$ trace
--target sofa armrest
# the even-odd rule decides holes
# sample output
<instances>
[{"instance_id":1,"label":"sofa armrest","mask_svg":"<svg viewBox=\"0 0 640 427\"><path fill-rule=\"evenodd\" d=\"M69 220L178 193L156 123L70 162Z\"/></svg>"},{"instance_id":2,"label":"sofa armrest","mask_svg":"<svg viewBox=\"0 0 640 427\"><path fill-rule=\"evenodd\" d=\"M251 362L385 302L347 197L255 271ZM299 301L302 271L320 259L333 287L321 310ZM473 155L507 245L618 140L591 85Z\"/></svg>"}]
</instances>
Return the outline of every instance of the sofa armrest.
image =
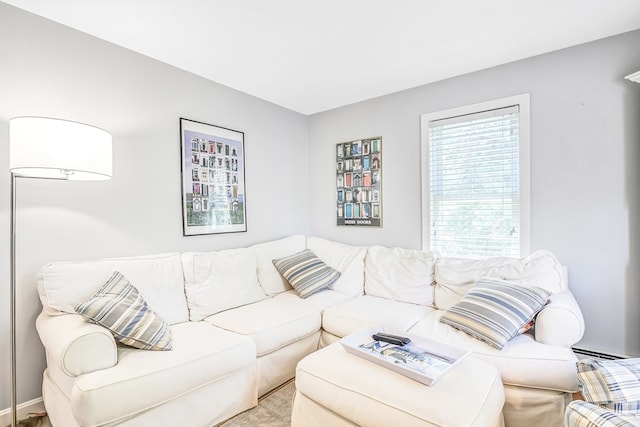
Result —
<instances>
[{"instance_id":1,"label":"sofa armrest","mask_svg":"<svg viewBox=\"0 0 640 427\"><path fill-rule=\"evenodd\" d=\"M37 318L36 327L42 342L46 350L48 364L54 363L68 375L75 376L115 366L117 362L117 346L112 334L106 328L87 322L82 316L75 314L66 314L50 315L43 311Z\"/></svg>"},{"instance_id":2,"label":"sofa armrest","mask_svg":"<svg viewBox=\"0 0 640 427\"><path fill-rule=\"evenodd\" d=\"M550 302L538 313L534 329L536 341L546 344L566 347L570 347L579 341L583 336L585 329L584 318L576 300L570 290L559 293L550 296Z\"/></svg>"}]
</instances>

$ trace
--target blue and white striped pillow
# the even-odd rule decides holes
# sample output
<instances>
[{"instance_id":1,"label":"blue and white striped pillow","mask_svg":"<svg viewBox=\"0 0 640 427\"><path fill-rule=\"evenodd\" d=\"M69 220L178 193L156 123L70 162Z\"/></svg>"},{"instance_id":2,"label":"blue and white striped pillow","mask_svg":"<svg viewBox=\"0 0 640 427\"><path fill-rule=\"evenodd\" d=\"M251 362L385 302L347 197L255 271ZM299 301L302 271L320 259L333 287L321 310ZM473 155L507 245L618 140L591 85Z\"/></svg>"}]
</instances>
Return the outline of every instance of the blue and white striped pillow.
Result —
<instances>
[{"instance_id":1,"label":"blue and white striped pillow","mask_svg":"<svg viewBox=\"0 0 640 427\"><path fill-rule=\"evenodd\" d=\"M147 350L172 350L172 344L169 327L165 321L148 307L146 302L135 287L120 273L116 271L106 283L88 300L75 306L75 311L84 317L90 322L105 327L111 331L117 341L136 348Z\"/></svg>"},{"instance_id":2,"label":"blue and white striped pillow","mask_svg":"<svg viewBox=\"0 0 640 427\"><path fill-rule=\"evenodd\" d=\"M341 273L327 265L310 250L306 249L293 255L273 260L274 266L280 273L291 285L301 298L306 298L315 293L327 288L332 284L340 277Z\"/></svg>"},{"instance_id":3,"label":"blue and white striped pillow","mask_svg":"<svg viewBox=\"0 0 640 427\"><path fill-rule=\"evenodd\" d=\"M461 300L446 311L440 319L440 322L449 325L466 333L498 349L502 349L508 341L520 333L546 304L550 295L549 291L535 287L526 287L496 279L483 278L479 280L475 284Z\"/></svg>"}]
</instances>

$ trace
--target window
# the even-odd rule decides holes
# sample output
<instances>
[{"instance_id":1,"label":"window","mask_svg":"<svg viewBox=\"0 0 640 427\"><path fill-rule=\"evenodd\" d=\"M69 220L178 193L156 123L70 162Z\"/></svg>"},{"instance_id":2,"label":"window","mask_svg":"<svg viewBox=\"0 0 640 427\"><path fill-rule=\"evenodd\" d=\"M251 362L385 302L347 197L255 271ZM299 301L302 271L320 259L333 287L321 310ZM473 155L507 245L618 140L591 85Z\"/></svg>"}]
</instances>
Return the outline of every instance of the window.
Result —
<instances>
[{"instance_id":1,"label":"window","mask_svg":"<svg viewBox=\"0 0 640 427\"><path fill-rule=\"evenodd\" d=\"M449 256L519 256L529 253L529 95L525 94L460 108L422 115L422 162L423 248Z\"/></svg>"}]
</instances>

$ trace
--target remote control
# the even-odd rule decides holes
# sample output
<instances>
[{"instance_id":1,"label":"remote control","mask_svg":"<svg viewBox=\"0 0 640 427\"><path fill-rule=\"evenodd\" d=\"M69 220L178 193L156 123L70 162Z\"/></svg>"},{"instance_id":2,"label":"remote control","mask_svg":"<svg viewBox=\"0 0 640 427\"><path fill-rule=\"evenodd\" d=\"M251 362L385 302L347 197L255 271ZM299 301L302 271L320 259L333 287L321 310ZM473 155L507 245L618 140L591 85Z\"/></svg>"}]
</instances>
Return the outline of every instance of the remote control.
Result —
<instances>
[{"instance_id":1,"label":"remote control","mask_svg":"<svg viewBox=\"0 0 640 427\"><path fill-rule=\"evenodd\" d=\"M383 332L377 332L371 337L377 341L381 341L396 345L402 346L411 342L410 338L391 334Z\"/></svg>"}]
</instances>

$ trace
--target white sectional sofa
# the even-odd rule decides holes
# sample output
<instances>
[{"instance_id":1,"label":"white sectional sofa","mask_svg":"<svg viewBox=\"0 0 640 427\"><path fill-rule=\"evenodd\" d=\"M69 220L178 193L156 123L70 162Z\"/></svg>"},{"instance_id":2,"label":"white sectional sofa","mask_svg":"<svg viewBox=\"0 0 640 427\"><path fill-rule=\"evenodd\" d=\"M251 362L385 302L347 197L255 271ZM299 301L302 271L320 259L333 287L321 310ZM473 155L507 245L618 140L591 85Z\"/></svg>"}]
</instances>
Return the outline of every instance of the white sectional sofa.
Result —
<instances>
[{"instance_id":1,"label":"white sectional sofa","mask_svg":"<svg viewBox=\"0 0 640 427\"><path fill-rule=\"evenodd\" d=\"M571 392L577 391L576 359L570 348L583 336L584 322L578 305L568 289L565 269L552 254L541 250L524 259L498 258L479 260L438 257L433 253L399 248L356 247L316 237L295 235L245 248L206 252L192 252L69 263L51 263L42 268L38 286L43 308L36 325L46 351L47 363L43 381L43 400L54 427L91 426L213 426L257 404L257 398L294 376L297 363L305 356L353 332L378 325L425 336L472 350L475 356L499 368L507 398L504 409L505 424L510 427L559 426ZM502 278L524 285L544 288L551 293L549 304L538 314L534 329L511 339L501 351L439 321L444 312L461 299L480 277ZM119 344L108 329L85 320L74 308L91 297L116 270L133 284L150 309L168 325L172 346L170 351L143 350ZM302 299L276 269L272 261L307 249L311 249L322 261L342 274L329 288Z\"/></svg>"}]
</instances>

